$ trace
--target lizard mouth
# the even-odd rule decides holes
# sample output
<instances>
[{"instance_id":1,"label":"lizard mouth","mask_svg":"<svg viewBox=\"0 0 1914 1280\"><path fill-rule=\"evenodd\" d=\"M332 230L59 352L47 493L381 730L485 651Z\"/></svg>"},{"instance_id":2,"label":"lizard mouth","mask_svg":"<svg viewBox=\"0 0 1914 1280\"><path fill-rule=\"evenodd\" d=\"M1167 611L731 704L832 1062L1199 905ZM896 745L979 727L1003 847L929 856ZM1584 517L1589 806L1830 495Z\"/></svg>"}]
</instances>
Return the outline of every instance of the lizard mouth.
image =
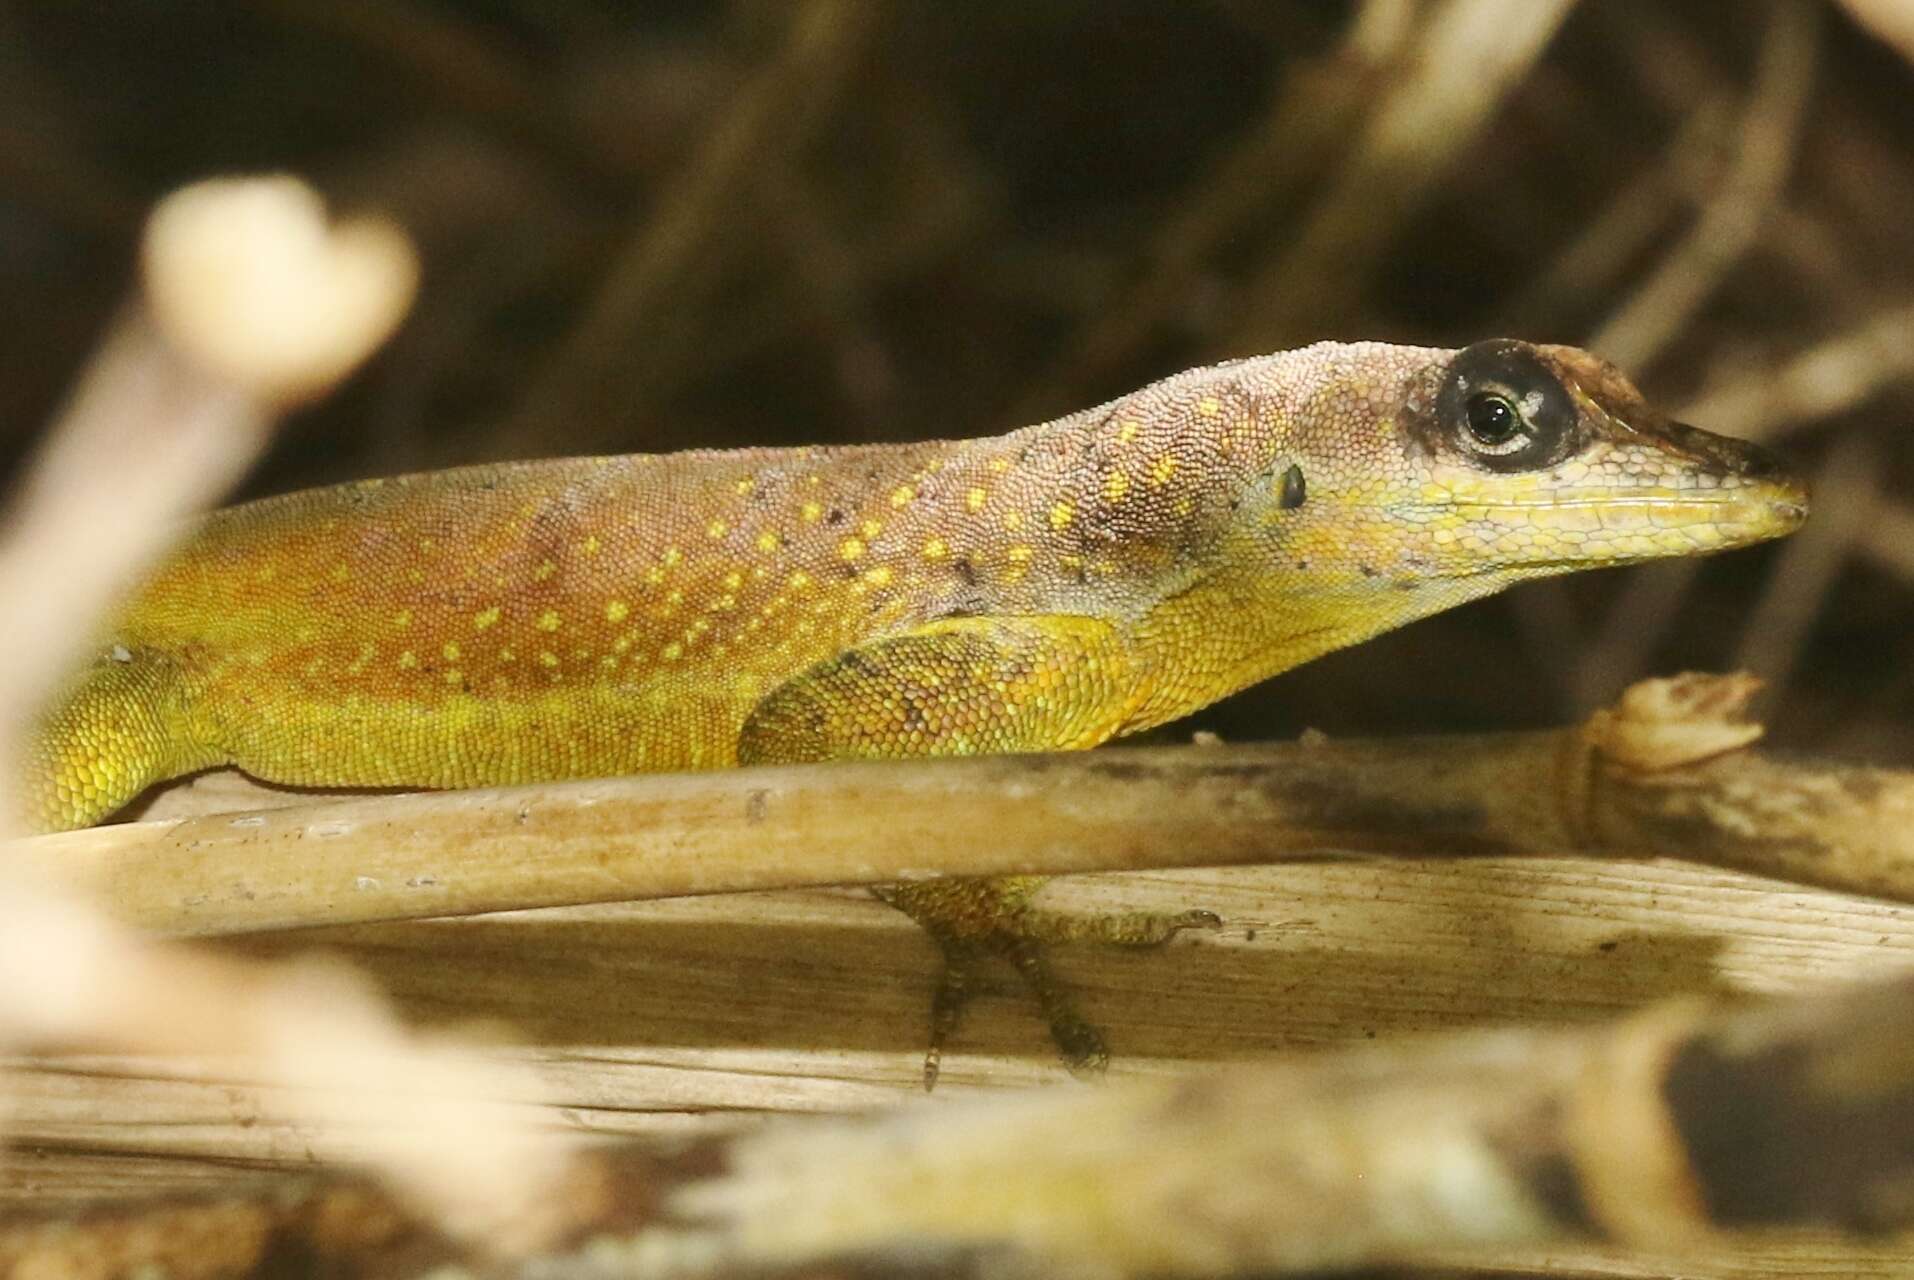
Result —
<instances>
[{"instance_id":1,"label":"lizard mouth","mask_svg":"<svg viewBox=\"0 0 1914 1280\"><path fill-rule=\"evenodd\" d=\"M1645 520L1664 528L1697 521L1773 526L1775 537L1795 530L1807 519L1811 501L1804 485L1788 476L1753 480L1730 476L1717 488L1638 486L1568 488L1540 496L1458 495L1439 502L1411 504L1403 508L1406 513L1423 516L1483 515L1491 519L1502 513L1519 520L1547 513L1603 519L1611 515L1630 525Z\"/></svg>"},{"instance_id":2,"label":"lizard mouth","mask_svg":"<svg viewBox=\"0 0 1914 1280\"><path fill-rule=\"evenodd\" d=\"M1466 540L1490 560L1531 570L1563 569L1597 564L1623 564L1732 550L1792 534L1807 518L1809 502L1805 488L1790 477L1727 478L1719 489L1587 488L1539 495L1459 497L1444 502L1415 504L1401 513L1420 526L1467 530Z\"/></svg>"}]
</instances>

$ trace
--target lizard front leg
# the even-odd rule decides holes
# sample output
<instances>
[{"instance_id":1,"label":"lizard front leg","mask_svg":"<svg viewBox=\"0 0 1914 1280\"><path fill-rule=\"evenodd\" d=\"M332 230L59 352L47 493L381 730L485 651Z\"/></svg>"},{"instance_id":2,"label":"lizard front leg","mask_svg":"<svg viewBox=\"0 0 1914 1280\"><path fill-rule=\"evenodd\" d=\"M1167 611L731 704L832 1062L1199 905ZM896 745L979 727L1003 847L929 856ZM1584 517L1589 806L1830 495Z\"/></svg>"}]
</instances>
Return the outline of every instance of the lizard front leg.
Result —
<instances>
[{"instance_id":1,"label":"lizard front leg","mask_svg":"<svg viewBox=\"0 0 1914 1280\"><path fill-rule=\"evenodd\" d=\"M742 730L738 759L745 764L1007 753L1094 747L1115 734L1146 694L1140 673L1109 623L1073 616L943 620L844 652L778 687L755 708ZM1158 945L1184 928L1216 925L1211 913L1127 913L1098 917L1060 916L1030 904L1041 877L961 878L884 886L877 895L915 919L939 946L945 963L933 1005L925 1071L926 1089L935 1084L942 1050L978 984L978 966L990 956L1009 960L1037 995L1059 1050L1074 1072L1099 1072L1109 1056L1101 1036L1080 1014L1044 959L1045 944L1086 940L1126 945Z\"/></svg>"}]
</instances>

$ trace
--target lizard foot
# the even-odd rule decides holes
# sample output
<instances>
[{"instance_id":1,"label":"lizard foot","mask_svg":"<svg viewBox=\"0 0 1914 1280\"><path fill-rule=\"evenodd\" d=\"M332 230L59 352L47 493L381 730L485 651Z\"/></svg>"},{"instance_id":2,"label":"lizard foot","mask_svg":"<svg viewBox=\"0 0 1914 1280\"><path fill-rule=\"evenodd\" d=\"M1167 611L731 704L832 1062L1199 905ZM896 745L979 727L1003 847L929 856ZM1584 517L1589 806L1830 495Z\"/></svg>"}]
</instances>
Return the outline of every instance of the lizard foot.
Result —
<instances>
[{"instance_id":1,"label":"lizard foot","mask_svg":"<svg viewBox=\"0 0 1914 1280\"><path fill-rule=\"evenodd\" d=\"M1070 915L1041 910L1030 905L1043 877L1022 876L995 878L957 878L881 886L874 891L879 898L916 920L938 946L944 962L931 1010L930 1036L924 1064L924 1088L932 1090L938 1077L943 1047L956 1029L971 998L989 985L983 972L992 960L1008 960L1038 999L1055 1045L1073 1075L1091 1079L1105 1070L1110 1055L1101 1033L1078 1013L1072 995L1046 962L1045 947L1058 942L1089 942L1130 947L1158 947L1186 929L1220 927L1221 920L1211 911L1141 912Z\"/></svg>"}]
</instances>

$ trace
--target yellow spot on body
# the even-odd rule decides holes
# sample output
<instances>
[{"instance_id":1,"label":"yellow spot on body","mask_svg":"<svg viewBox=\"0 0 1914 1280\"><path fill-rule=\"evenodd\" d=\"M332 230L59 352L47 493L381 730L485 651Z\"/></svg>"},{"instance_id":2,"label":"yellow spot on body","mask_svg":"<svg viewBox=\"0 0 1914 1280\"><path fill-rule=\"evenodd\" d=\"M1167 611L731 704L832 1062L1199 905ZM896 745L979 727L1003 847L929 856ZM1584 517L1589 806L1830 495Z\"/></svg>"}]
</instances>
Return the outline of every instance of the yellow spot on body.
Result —
<instances>
[{"instance_id":1,"label":"yellow spot on body","mask_svg":"<svg viewBox=\"0 0 1914 1280\"><path fill-rule=\"evenodd\" d=\"M670 546L663 552L662 561L665 566L670 567L678 565L683 559L681 550L675 546Z\"/></svg>"},{"instance_id":2,"label":"yellow spot on body","mask_svg":"<svg viewBox=\"0 0 1914 1280\"><path fill-rule=\"evenodd\" d=\"M1008 471L1011 465L1009 458L999 456L991 459L988 464L988 468L992 473L1002 474Z\"/></svg>"},{"instance_id":3,"label":"yellow spot on body","mask_svg":"<svg viewBox=\"0 0 1914 1280\"><path fill-rule=\"evenodd\" d=\"M1221 403L1219 399L1213 396L1204 396L1197 403L1197 412L1203 417L1215 417L1221 410Z\"/></svg>"},{"instance_id":4,"label":"yellow spot on body","mask_svg":"<svg viewBox=\"0 0 1914 1280\"><path fill-rule=\"evenodd\" d=\"M866 548L865 543L857 537L850 537L843 540L839 548L840 557L847 562L855 561L862 556Z\"/></svg>"},{"instance_id":5,"label":"yellow spot on body","mask_svg":"<svg viewBox=\"0 0 1914 1280\"><path fill-rule=\"evenodd\" d=\"M665 661L676 661L683 655L683 646L677 642L672 642L665 646L660 655Z\"/></svg>"},{"instance_id":6,"label":"yellow spot on body","mask_svg":"<svg viewBox=\"0 0 1914 1280\"><path fill-rule=\"evenodd\" d=\"M472 622L475 631L484 631L497 624L501 616L500 607L492 606L474 615Z\"/></svg>"},{"instance_id":7,"label":"yellow spot on body","mask_svg":"<svg viewBox=\"0 0 1914 1280\"><path fill-rule=\"evenodd\" d=\"M1023 528L1024 520L1022 513L1018 511L1013 510L1006 513L1004 519L1005 528L1010 531L1017 532Z\"/></svg>"},{"instance_id":8,"label":"yellow spot on body","mask_svg":"<svg viewBox=\"0 0 1914 1280\"><path fill-rule=\"evenodd\" d=\"M463 685L464 681L464 677L463 673L457 670L447 670L444 674L444 679L446 684L453 687L458 687Z\"/></svg>"},{"instance_id":9,"label":"yellow spot on body","mask_svg":"<svg viewBox=\"0 0 1914 1280\"><path fill-rule=\"evenodd\" d=\"M944 540L933 537L926 541L922 549L922 555L929 560L940 560L946 557L948 553L948 547Z\"/></svg>"},{"instance_id":10,"label":"yellow spot on body","mask_svg":"<svg viewBox=\"0 0 1914 1280\"><path fill-rule=\"evenodd\" d=\"M604 610L604 615L607 621L614 624L622 621L629 615L629 606L623 600L612 600L607 603Z\"/></svg>"},{"instance_id":11,"label":"yellow spot on body","mask_svg":"<svg viewBox=\"0 0 1914 1280\"><path fill-rule=\"evenodd\" d=\"M442 651L444 658L448 661L457 661L461 655L460 646L455 642L447 642L443 647Z\"/></svg>"},{"instance_id":12,"label":"yellow spot on body","mask_svg":"<svg viewBox=\"0 0 1914 1280\"><path fill-rule=\"evenodd\" d=\"M1131 482L1128 474L1120 470L1113 470L1107 475L1103 489L1103 496L1107 502L1114 503L1121 501L1130 489Z\"/></svg>"},{"instance_id":13,"label":"yellow spot on body","mask_svg":"<svg viewBox=\"0 0 1914 1280\"><path fill-rule=\"evenodd\" d=\"M434 551L437 544L435 539L427 537L421 539L418 545L420 551L428 554Z\"/></svg>"},{"instance_id":14,"label":"yellow spot on body","mask_svg":"<svg viewBox=\"0 0 1914 1280\"><path fill-rule=\"evenodd\" d=\"M506 649L501 649L498 654L498 661L502 664L510 664L516 662L516 654L514 650L508 648Z\"/></svg>"},{"instance_id":15,"label":"yellow spot on body","mask_svg":"<svg viewBox=\"0 0 1914 1280\"><path fill-rule=\"evenodd\" d=\"M807 502L802 505L800 512L802 519L808 523L817 521L823 515L823 507L817 502Z\"/></svg>"},{"instance_id":16,"label":"yellow spot on body","mask_svg":"<svg viewBox=\"0 0 1914 1280\"><path fill-rule=\"evenodd\" d=\"M537 659L540 665L548 669L557 667L559 662L557 655L549 650L543 650L538 653Z\"/></svg>"},{"instance_id":17,"label":"yellow spot on body","mask_svg":"<svg viewBox=\"0 0 1914 1280\"><path fill-rule=\"evenodd\" d=\"M595 556L601 548L600 540L594 535L586 538L580 545L580 552L586 556Z\"/></svg>"},{"instance_id":18,"label":"yellow spot on body","mask_svg":"<svg viewBox=\"0 0 1914 1280\"><path fill-rule=\"evenodd\" d=\"M903 508L916 498L916 491L913 486L906 484L900 486L893 491L890 497L890 503L895 508Z\"/></svg>"},{"instance_id":19,"label":"yellow spot on body","mask_svg":"<svg viewBox=\"0 0 1914 1280\"><path fill-rule=\"evenodd\" d=\"M1157 488L1169 483L1176 470L1176 460L1171 454L1164 454L1157 458L1151 467L1149 474L1150 483Z\"/></svg>"},{"instance_id":20,"label":"yellow spot on body","mask_svg":"<svg viewBox=\"0 0 1914 1280\"><path fill-rule=\"evenodd\" d=\"M397 664L401 670L411 670L417 666L417 658L413 651L405 650L398 655Z\"/></svg>"},{"instance_id":21,"label":"yellow spot on body","mask_svg":"<svg viewBox=\"0 0 1914 1280\"><path fill-rule=\"evenodd\" d=\"M629 634L616 639L611 647L614 654L624 654L631 648L632 640Z\"/></svg>"},{"instance_id":22,"label":"yellow spot on body","mask_svg":"<svg viewBox=\"0 0 1914 1280\"><path fill-rule=\"evenodd\" d=\"M1053 505L1049 512L1049 522L1052 529L1060 531L1068 527L1074 516L1074 509L1069 502L1060 500Z\"/></svg>"},{"instance_id":23,"label":"yellow spot on body","mask_svg":"<svg viewBox=\"0 0 1914 1280\"><path fill-rule=\"evenodd\" d=\"M980 511L984 505L987 495L986 490L981 487L972 487L966 491L965 502L966 508L973 513Z\"/></svg>"},{"instance_id":24,"label":"yellow spot on body","mask_svg":"<svg viewBox=\"0 0 1914 1280\"><path fill-rule=\"evenodd\" d=\"M537 620L535 625L539 630L547 632L556 632L562 623L559 614L553 610L546 610Z\"/></svg>"},{"instance_id":25,"label":"yellow spot on body","mask_svg":"<svg viewBox=\"0 0 1914 1280\"><path fill-rule=\"evenodd\" d=\"M727 534L729 527L726 521L719 519L713 519L707 524L705 532L710 539L721 539Z\"/></svg>"},{"instance_id":26,"label":"yellow spot on body","mask_svg":"<svg viewBox=\"0 0 1914 1280\"><path fill-rule=\"evenodd\" d=\"M874 586L882 587L889 584L892 578L892 572L890 568L884 566L880 566L867 571L865 575L865 580Z\"/></svg>"},{"instance_id":27,"label":"yellow spot on body","mask_svg":"<svg viewBox=\"0 0 1914 1280\"><path fill-rule=\"evenodd\" d=\"M657 565L646 570L643 580L649 585L660 585L664 580L665 574L663 569Z\"/></svg>"},{"instance_id":28,"label":"yellow spot on body","mask_svg":"<svg viewBox=\"0 0 1914 1280\"><path fill-rule=\"evenodd\" d=\"M787 580L789 587L794 590L805 590L811 585L812 579L807 572L800 570L792 573Z\"/></svg>"},{"instance_id":29,"label":"yellow spot on body","mask_svg":"<svg viewBox=\"0 0 1914 1280\"><path fill-rule=\"evenodd\" d=\"M543 581L549 578L555 573L556 565L552 560L544 560L534 569L533 576L534 580Z\"/></svg>"},{"instance_id":30,"label":"yellow spot on body","mask_svg":"<svg viewBox=\"0 0 1914 1280\"><path fill-rule=\"evenodd\" d=\"M756 545L759 550L768 553L776 551L779 544L777 536L773 533L767 531L760 534L756 540Z\"/></svg>"},{"instance_id":31,"label":"yellow spot on body","mask_svg":"<svg viewBox=\"0 0 1914 1280\"><path fill-rule=\"evenodd\" d=\"M1120 423L1116 436L1119 443L1128 443L1135 439L1140 430L1140 423L1132 418Z\"/></svg>"},{"instance_id":32,"label":"yellow spot on body","mask_svg":"<svg viewBox=\"0 0 1914 1280\"><path fill-rule=\"evenodd\" d=\"M352 575L348 565L340 564L333 567L329 575L331 580L336 583L345 583L351 580Z\"/></svg>"},{"instance_id":33,"label":"yellow spot on body","mask_svg":"<svg viewBox=\"0 0 1914 1280\"><path fill-rule=\"evenodd\" d=\"M725 576L722 583L726 589L734 591L741 587L743 580L742 572L732 571Z\"/></svg>"},{"instance_id":34,"label":"yellow spot on body","mask_svg":"<svg viewBox=\"0 0 1914 1280\"><path fill-rule=\"evenodd\" d=\"M712 611L727 611L735 607L736 599L734 595L724 594L717 598L710 607Z\"/></svg>"},{"instance_id":35,"label":"yellow spot on body","mask_svg":"<svg viewBox=\"0 0 1914 1280\"><path fill-rule=\"evenodd\" d=\"M749 495L755 489L755 480L751 477L744 477L736 481L734 486L736 493L742 496Z\"/></svg>"},{"instance_id":36,"label":"yellow spot on body","mask_svg":"<svg viewBox=\"0 0 1914 1280\"><path fill-rule=\"evenodd\" d=\"M1006 559L1013 563L1023 563L1029 561L1032 553L1030 546L1019 544L1007 548L1005 553Z\"/></svg>"},{"instance_id":37,"label":"yellow spot on body","mask_svg":"<svg viewBox=\"0 0 1914 1280\"><path fill-rule=\"evenodd\" d=\"M866 540L875 539L881 532L882 526L878 521L867 519L861 524L861 533Z\"/></svg>"}]
</instances>

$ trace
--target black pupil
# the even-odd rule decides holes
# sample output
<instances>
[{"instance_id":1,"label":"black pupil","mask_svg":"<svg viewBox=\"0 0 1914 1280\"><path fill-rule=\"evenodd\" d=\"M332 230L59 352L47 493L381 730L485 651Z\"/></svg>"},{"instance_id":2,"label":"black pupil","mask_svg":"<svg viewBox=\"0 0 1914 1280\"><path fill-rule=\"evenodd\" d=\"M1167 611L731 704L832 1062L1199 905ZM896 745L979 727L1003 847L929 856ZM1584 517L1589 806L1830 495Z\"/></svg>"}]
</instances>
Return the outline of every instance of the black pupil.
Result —
<instances>
[{"instance_id":1,"label":"black pupil","mask_svg":"<svg viewBox=\"0 0 1914 1280\"><path fill-rule=\"evenodd\" d=\"M1472 435L1484 444L1495 445L1505 443L1516 434L1519 426L1519 418L1510 402L1501 396L1485 393L1470 397L1466 406L1467 425Z\"/></svg>"}]
</instances>

